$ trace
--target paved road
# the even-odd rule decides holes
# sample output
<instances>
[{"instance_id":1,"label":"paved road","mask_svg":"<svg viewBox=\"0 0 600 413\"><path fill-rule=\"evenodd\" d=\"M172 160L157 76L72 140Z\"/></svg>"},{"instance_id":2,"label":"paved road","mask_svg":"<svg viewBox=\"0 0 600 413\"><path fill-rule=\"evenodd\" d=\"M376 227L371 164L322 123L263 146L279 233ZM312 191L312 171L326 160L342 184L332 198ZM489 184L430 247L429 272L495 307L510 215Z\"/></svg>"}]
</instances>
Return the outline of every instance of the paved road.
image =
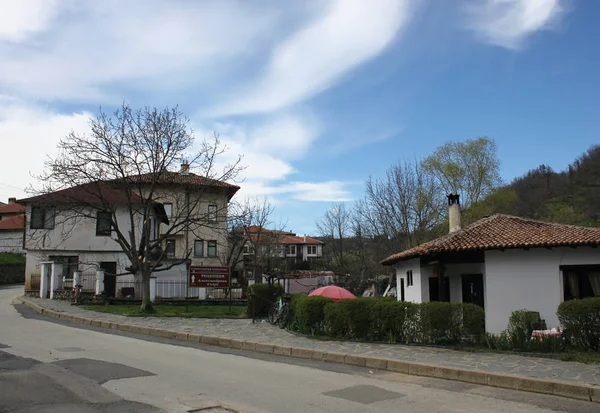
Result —
<instances>
[{"instance_id":1,"label":"paved road","mask_svg":"<svg viewBox=\"0 0 600 413\"><path fill-rule=\"evenodd\" d=\"M191 318L127 317L119 315L89 311L77 306L72 306L66 301L39 299L27 298L40 306L82 317L117 323L123 323L156 328L164 328L178 332L199 334L209 336L248 340L261 343L319 350L344 354L351 354L388 359L437 365L446 367L505 374L510 374L594 385L600 385L600 368L596 365L560 361L546 358L528 357L512 354L463 352L448 349L419 346L393 345L335 341L321 341L294 335L268 324L252 324L248 319L228 320Z\"/></svg>"},{"instance_id":2,"label":"paved road","mask_svg":"<svg viewBox=\"0 0 600 413\"><path fill-rule=\"evenodd\" d=\"M0 412L81 412L85 413L110 412L176 413L220 405L234 411L250 413L311 412L462 412L533 412L537 413L562 412L598 412L598 404L432 379L380 372L348 366L220 349L194 344L183 345L163 339L126 333L110 334L91 328L77 328L38 315L24 306L12 306L11 301L22 289L0 289ZM212 408L204 413L229 412L224 409Z\"/></svg>"}]
</instances>

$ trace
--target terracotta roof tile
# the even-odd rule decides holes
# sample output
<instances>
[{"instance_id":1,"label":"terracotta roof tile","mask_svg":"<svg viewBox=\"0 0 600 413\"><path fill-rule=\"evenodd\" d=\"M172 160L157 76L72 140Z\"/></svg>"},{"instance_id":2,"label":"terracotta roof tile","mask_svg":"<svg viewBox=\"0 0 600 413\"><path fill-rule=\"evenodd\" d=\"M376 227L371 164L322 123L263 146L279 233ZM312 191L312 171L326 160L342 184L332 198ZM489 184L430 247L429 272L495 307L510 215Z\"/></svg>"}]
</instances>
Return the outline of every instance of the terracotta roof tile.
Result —
<instances>
[{"instance_id":1,"label":"terracotta roof tile","mask_svg":"<svg viewBox=\"0 0 600 413\"><path fill-rule=\"evenodd\" d=\"M24 225L25 221L24 219L24 215L18 215L7 219L0 220L0 231L9 231L24 230Z\"/></svg>"},{"instance_id":2,"label":"terracotta roof tile","mask_svg":"<svg viewBox=\"0 0 600 413\"><path fill-rule=\"evenodd\" d=\"M600 245L600 228L575 226L563 224L537 221L508 215L496 214L478 221L462 229L412 248L393 255L381 261L382 265L391 265L397 262L413 258L430 255L434 253L519 248Z\"/></svg>"},{"instance_id":3,"label":"terracotta roof tile","mask_svg":"<svg viewBox=\"0 0 600 413\"><path fill-rule=\"evenodd\" d=\"M9 214L21 213L25 211L25 207L21 205L16 203L14 203L10 204L0 205L0 215L5 214Z\"/></svg>"}]
</instances>

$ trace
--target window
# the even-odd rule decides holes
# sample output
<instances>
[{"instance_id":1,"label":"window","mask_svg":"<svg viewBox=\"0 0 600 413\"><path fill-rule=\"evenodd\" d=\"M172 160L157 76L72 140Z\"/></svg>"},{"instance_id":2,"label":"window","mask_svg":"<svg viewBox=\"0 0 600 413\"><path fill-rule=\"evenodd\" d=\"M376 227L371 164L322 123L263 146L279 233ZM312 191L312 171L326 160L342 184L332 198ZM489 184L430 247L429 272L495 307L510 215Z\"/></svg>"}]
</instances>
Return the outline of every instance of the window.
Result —
<instances>
[{"instance_id":1,"label":"window","mask_svg":"<svg viewBox=\"0 0 600 413\"><path fill-rule=\"evenodd\" d=\"M406 277L407 281L406 283L407 287L409 286L413 286L413 272L412 270L408 270L406 273Z\"/></svg>"},{"instance_id":2,"label":"window","mask_svg":"<svg viewBox=\"0 0 600 413\"><path fill-rule=\"evenodd\" d=\"M165 203L163 204L165 211L166 215L169 219L170 218L172 217L173 207L172 203Z\"/></svg>"},{"instance_id":3,"label":"window","mask_svg":"<svg viewBox=\"0 0 600 413\"><path fill-rule=\"evenodd\" d=\"M208 221L211 222L216 222L217 220L217 205L209 205L208 208Z\"/></svg>"},{"instance_id":4,"label":"window","mask_svg":"<svg viewBox=\"0 0 600 413\"><path fill-rule=\"evenodd\" d=\"M55 213L53 209L36 206L33 206L31 210L31 214L30 229L54 229L55 223Z\"/></svg>"},{"instance_id":5,"label":"window","mask_svg":"<svg viewBox=\"0 0 600 413\"><path fill-rule=\"evenodd\" d=\"M208 241L207 244L207 256L210 257L216 257L217 255L217 242L215 241Z\"/></svg>"},{"instance_id":6,"label":"window","mask_svg":"<svg viewBox=\"0 0 600 413\"><path fill-rule=\"evenodd\" d=\"M96 232L96 236L111 236L111 213L104 211L97 211Z\"/></svg>"},{"instance_id":7,"label":"window","mask_svg":"<svg viewBox=\"0 0 600 413\"><path fill-rule=\"evenodd\" d=\"M307 249L307 255L317 255L317 246L315 245L311 246L308 246Z\"/></svg>"},{"instance_id":8,"label":"window","mask_svg":"<svg viewBox=\"0 0 600 413\"><path fill-rule=\"evenodd\" d=\"M202 240L195 240L194 245L194 256L197 257L203 257L204 255L204 241Z\"/></svg>"},{"instance_id":9,"label":"window","mask_svg":"<svg viewBox=\"0 0 600 413\"><path fill-rule=\"evenodd\" d=\"M175 240L166 240L166 246L165 251L167 258L175 258Z\"/></svg>"},{"instance_id":10,"label":"window","mask_svg":"<svg viewBox=\"0 0 600 413\"><path fill-rule=\"evenodd\" d=\"M289 255L296 255L296 246L294 245L289 245L287 246L286 247L286 254Z\"/></svg>"}]
</instances>

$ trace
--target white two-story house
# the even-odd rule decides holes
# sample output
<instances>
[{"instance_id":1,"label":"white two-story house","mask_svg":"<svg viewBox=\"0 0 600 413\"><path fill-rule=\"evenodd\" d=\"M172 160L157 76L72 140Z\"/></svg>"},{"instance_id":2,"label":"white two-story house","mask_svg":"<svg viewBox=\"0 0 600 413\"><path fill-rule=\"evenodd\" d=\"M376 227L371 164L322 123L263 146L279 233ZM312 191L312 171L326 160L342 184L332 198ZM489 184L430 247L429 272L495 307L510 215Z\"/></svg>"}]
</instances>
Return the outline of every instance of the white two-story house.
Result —
<instances>
[{"instance_id":1,"label":"white two-story house","mask_svg":"<svg viewBox=\"0 0 600 413\"><path fill-rule=\"evenodd\" d=\"M116 234L115 223L121 233L138 241L129 245L139 245L143 225L143 216L136 212L136 191L141 195L140 200L149 198L144 185L153 182L152 207L146 222L150 239L165 238L160 247L161 265L154 274L157 278L175 280L186 283L189 265L222 266L227 248L227 205L239 188L238 186L200 176L189 172L185 164L180 172L164 172L158 180L148 175L132 177L127 184L135 185L136 189L126 191L112 185L103 186L93 183L20 200L19 204L26 207L24 244L26 252L26 278L40 274L41 265L49 265L67 279L72 278L75 272L92 273L99 269L104 271L104 292L108 297L117 295L117 281L134 280L134 275L130 271L131 260L127 257L136 251L125 251ZM137 233L131 234L130 228L135 228Z\"/></svg>"}]
</instances>

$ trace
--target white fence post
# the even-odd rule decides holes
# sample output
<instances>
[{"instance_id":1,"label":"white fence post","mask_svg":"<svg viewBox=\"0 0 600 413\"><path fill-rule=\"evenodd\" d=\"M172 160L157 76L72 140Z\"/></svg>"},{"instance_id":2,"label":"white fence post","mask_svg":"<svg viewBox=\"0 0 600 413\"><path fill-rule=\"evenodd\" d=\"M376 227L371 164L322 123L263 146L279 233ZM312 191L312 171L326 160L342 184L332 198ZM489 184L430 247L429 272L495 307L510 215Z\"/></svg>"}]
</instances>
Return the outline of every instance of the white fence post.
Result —
<instances>
[{"instance_id":1,"label":"white fence post","mask_svg":"<svg viewBox=\"0 0 600 413\"><path fill-rule=\"evenodd\" d=\"M51 264L52 268L51 270L50 291L50 299L54 299L54 292L56 288L57 290L59 281L62 276L63 268L63 264L61 263L55 262Z\"/></svg>"},{"instance_id":2,"label":"white fence post","mask_svg":"<svg viewBox=\"0 0 600 413\"><path fill-rule=\"evenodd\" d=\"M95 294L97 295L101 295L104 291L104 270L97 270L96 273L96 289Z\"/></svg>"},{"instance_id":3,"label":"white fence post","mask_svg":"<svg viewBox=\"0 0 600 413\"><path fill-rule=\"evenodd\" d=\"M40 298L46 298L46 296L48 289L48 277L50 266L50 265L46 263L41 263L40 266L41 273L40 278L40 290L39 294Z\"/></svg>"},{"instance_id":4,"label":"white fence post","mask_svg":"<svg viewBox=\"0 0 600 413\"><path fill-rule=\"evenodd\" d=\"M151 302L155 302L156 298L157 286L157 281L156 277L151 277L150 280L150 300Z\"/></svg>"}]
</instances>

